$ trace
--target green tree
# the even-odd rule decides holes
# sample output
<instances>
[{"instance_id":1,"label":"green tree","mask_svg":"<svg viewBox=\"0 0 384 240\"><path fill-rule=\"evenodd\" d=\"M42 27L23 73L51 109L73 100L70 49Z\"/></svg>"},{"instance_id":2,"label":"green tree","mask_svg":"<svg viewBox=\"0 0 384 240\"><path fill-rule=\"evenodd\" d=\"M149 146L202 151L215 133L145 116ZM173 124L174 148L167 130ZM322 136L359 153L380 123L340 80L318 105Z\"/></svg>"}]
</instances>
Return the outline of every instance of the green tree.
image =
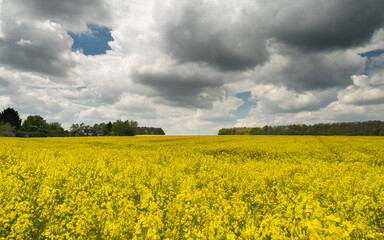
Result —
<instances>
[{"instance_id":1,"label":"green tree","mask_svg":"<svg viewBox=\"0 0 384 240\"><path fill-rule=\"evenodd\" d=\"M52 122L48 124L49 126L49 136L54 137L61 137L65 136L65 131L63 127L62 128L61 123L57 122Z\"/></svg>"},{"instance_id":2,"label":"green tree","mask_svg":"<svg viewBox=\"0 0 384 240\"><path fill-rule=\"evenodd\" d=\"M327 131L328 135L340 135L340 130L335 126L333 126L329 128L328 129Z\"/></svg>"},{"instance_id":3,"label":"green tree","mask_svg":"<svg viewBox=\"0 0 384 240\"><path fill-rule=\"evenodd\" d=\"M23 122L22 127L22 129L27 137L44 137L48 136L49 130L49 125L44 118L38 115L31 115L27 117L27 119Z\"/></svg>"},{"instance_id":4,"label":"green tree","mask_svg":"<svg viewBox=\"0 0 384 240\"><path fill-rule=\"evenodd\" d=\"M218 135L228 135L228 129L227 128L223 128L218 131Z\"/></svg>"},{"instance_id":5,"label":"green tree","mask_svg":"<svg viewBox=\"0 0 384 240\"><path fill-rule=\"evenodd\" d=\"M108 132L111 132L112 130L112 126L114 125L110 122L109 121L106 125L106 130L107 128Z\"/></svg>"},{"instance_id":6,"label":"green tree","mask_svg":"<svg viewBox=\"0 0 384 240\"><path fill-rule=\"evenodd\" d=\"M384 136L384 128L383 126L381 130L380 130L378 135L380 136Z\"/></svg>"},{"instance_id":7,"label":"green tree","mask_svg":"<svg viewBox=\"0 0 384 240\"><path fill-rule=\"evenodd\" d=\"M12 108L7 108L0 113L0 123L8 123L12 126L15 127L16 130L19 130L21 126L22 121L17 111Z\"/></svg>"},{"instance_id":8,"label":"green tree","mask_svg":"<svg viewBox=\"0 0 384 240\"><path fill-rule=\"evenodd\" d=\"M91 127L88 125L86 125L83 123L80 124L72 124L70 128L69 132L71 136L84 136L84 129L89 128Z\"/></svg>"},{"instance_id":9,"label":"green tree","mask_svg":"<svg viewBox=\"0 0 384 240\"><path fill-rule=\"evenodd\" d=\"M144 127L137 127L136 135L165 135L165 132L160 128L148 127L142 126Z\"/></svg>"},{"instance_id":10,"label":"green tree","mask_svg":"<svg viewBox=\"0 0 384 240\"><path fill-rule=\"evenodd\" d=\"M136 134L136 130L138 126L137 122L133 121L127 121L129 120L124 121L118 120L112 124L112 127L111 134L115 136L133 136Z\"/></svg>"},{"instance_id":11,"label":"green tree","mask_svg":"<svg viewBox=\"0 0 384 240\"><path fill-rule=\"evenodd\" d=\"M250 134L253 135L260 135L262 133L262 129L259 127L255 127L251 129Z\"/></svg>"},{"instance_id":12,"label":"green tree","mask_svg":"<svg viewBox=\"0 0 384 240\"><path fill-rule=\"evenodd\" d=\"M92 128L94 130L100 130L102 131L102 135L107 136L111 135L112 125L112 124L113 123L110 122L106 123L94 124Z\"/></svg>"},{"instance_id":13,"label":"green tree","mask_svg":"<svg viewBox=\"0 0 384 240\"><path fill-rule=\"evenodd\" d=\"M8 123L1 123L0 121L0 136L5 137L14 137L15 135L15 127L13 126L11 126L11 124L7 122Z\"/></svg>"},{"instance_id":14,"label":"green tree","mask_svg":"<svg viewBox=\"0 0 384 240\"><path fill-rule=\"evenodd\" d=\"M263 134L267 134L265 135L269 134L270 130L270 127L267 125L266 125L261 129L263 130Z\"/></svg>"},{"instance_id":15,"label":"green tree","mask_svg":"<svg viewBox=\"0 0 384 240\"><path fill-rule=\"evenodd\" d=\"M311 126L306 130L306 134L310 135L314 135L315 133L315 129Z\"/></svg>"}]
</instances>

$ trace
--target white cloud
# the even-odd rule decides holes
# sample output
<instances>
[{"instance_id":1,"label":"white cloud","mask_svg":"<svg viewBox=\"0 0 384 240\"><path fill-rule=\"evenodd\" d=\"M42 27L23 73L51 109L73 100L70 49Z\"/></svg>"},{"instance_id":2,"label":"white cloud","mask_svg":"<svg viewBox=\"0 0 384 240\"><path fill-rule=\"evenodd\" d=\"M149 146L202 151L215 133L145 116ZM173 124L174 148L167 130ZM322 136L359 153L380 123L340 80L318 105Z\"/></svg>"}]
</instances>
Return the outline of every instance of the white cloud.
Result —
<instances>
[{"instance_id":1,"label":"white cloud","mask_svg":"<svg viewBox=\"0 0 384 240\"><path fill-rule=\"evenodd\" d=\"M287 89L283 87L279 88L271 85L263 87L265 88L262 91L258 90L257 95L258 99L259 99L257 107L260 111L268 113L274 113L278 112L283 113L296 113L304 111L316 111L321 108L326 106L336 99L337 92L333 90L323 91L315 91L299 93Z\"/></svg>"},{"instance_id":2,"label":"white cloud","mask_svg":"<svg viewBox=\"0 0 384 240\"><path fill-rule=\"evenodd\" d=\"M311 124L326 122L361 121L376 120L382 120L382 113L384 109L384 85L376 86L372 86L370 77L363 75L357 75L353 77L353 84L344 89L298 93L284 88L277 88L272 85L261 85L257 86L252 90L257 96L259 100L256 108L251 108L250 113L250 117L243 119L238 119L235 126L239 127L246 126L283 125L302 123Z\"/></svg>"},{"instance_id":3,"label":"white cloud","mask_svg":"<svg viewBox=\"0 0 384 240\"><path fill-rule=\"evenodd\" d=\"M198 109L196 113L196 116L198 120L208 122L215 122L218 124L226 123L234 121L236 119L234 115L230 113L234 111L243 104L242 100L238 98L230 96L224 99L217 101L213 103L213 108L211 109Z\"/></svg>"},{"instance_id":4,"label":"white cloud","mask_svg":"<svg viewBox=\"0 0 384 240\"><path fill-rule=\"evenodd\" d=\"M371 105L384 104L384 85L376 86L371 85L369 76L361 75L363 76L353 76L354 81L354 85L352 85L345 89L339 92L339 98L342 103L362 106L365 105Z\"/></svg>"},{"instance_id":5,"label":"white cloud","mask_svg":"<svg viewBox=\"0 0 384 240\"><path fill-rule=\"evenodd\" d=\"M7 108L10 104L11 106L11 101L10 97L6 96L0 96L0 107L3 109Z\"/></svg>"},{"instance_id":6,"label":"white cloud","mask_svg":"<svg viewBox=\"0 0 384 240\"><path fill-rule=\"evenodd\" d=\"M23 39L22 37L17 43L16 41L16 44L21 45L29 45L33 44L32 41Z\"/></svg>"}]
</instances>

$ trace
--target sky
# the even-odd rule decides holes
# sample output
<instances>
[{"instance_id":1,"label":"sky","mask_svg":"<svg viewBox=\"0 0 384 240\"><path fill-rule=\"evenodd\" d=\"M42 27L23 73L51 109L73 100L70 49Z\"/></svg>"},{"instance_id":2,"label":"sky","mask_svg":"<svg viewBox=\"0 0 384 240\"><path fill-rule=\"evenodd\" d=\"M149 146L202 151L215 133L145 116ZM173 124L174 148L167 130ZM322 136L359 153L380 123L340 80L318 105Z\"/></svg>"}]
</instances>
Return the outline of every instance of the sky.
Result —
<instances>
[{"instance_id":1,"label":"sky","mask_svg":"<svg viewBox=\"0 0 384 240\"><path fill-rule=\"evenodd\" d=\"M11 107L18 111L23 120L29 115L41 115L49 122L60 122L67 130L73 122L90 124L119 120L135 120L142 126L160 127L168 134L216 134L221 127L261 127L265 125L311 124L315 123L384 120L384 0L278 0L272 1L260 0L67 0L0 0L0 109Z\"/></svg>"}]
</instances>

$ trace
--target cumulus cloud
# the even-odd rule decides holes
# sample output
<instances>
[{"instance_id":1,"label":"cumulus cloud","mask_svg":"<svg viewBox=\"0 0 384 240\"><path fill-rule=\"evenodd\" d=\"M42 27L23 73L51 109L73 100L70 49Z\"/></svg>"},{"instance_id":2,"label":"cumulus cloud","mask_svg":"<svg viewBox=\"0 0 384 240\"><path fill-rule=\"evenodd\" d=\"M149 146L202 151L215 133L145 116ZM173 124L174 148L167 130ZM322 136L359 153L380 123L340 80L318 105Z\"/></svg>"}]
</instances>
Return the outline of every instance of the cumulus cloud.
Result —
<instances>
[{"instance_id":1,"label":"cumulus cloud","mask_svg":"<svg viewBox=\"0 0 384 240\"><path fill-rule=\"evenodd\" d=\"M165 50L181 63L192 62L205 63L224 71L232 71L249 69L262 64L267 60L268 56L266 49L266 40L265 35L259 25L254 23L259 19L253 12L247 13L243 7L246 7L240 3L240 8L235 2L227 2L224 4L212 1L205 1L199 0L194 2L186 1L174 1L170 8L162 8L160 5L156 16L159 23L159 31L163 40Z\"/></svg>"},{"instance_id":2,"label":"cumulus cloud","mask_svg":"<svg viewBox=\"0 0 384 240\"><path fill-rule=\"evenodd\" d=\"M344 90L339 92L339 98L342 103L355 105L362 106L367 105L371 105L384 104L384 80L382 79L383 83L377 86L371 85L371 78L362 74L361 76L353 76L354 84L348 87Z\"/></svg>"},{"instance_id":3,"label":"cumulus cloud","mask_svg":"<svg viewBox=\"0 0 384 240\"><path fill-rule=\"evenodd\" d=\"M350 88L346 90L345 95L342 96L342 101L346 103L357 105L370 105L383 104L384 102L384 87L376 88L368 87L370 88L363 88L358 89Z\"/></svg>"},{"instance_id":4,"label":"cumulus cloud","mask_svg":"<svg viewBox=\"0 0 384 240\"><path fill-rule=\"evenodd\" d=\"M217 101L216 100L213 104L213 108L211 109L198 109L196 112L196 116L200 121L211 122L219 124L222 123L226 123L234 121L236 118L231 112L235 111L237 108L243 104L243 101L236 97L230 96Z\"/></svg>"},{"instance_id":5,"label":"cumulus cloud","mask_svg":"<svg viewBox=\"0 0 384 240\"><path fill-rule=\"evenodd\" d=\"M1 24L0 47L0 61L3 65L23 71L32 72L50 76L55 81L66 81L70 78L69 74L78 63L76 54L71 53L71 47L73 43L73 39L67 34L68 31L77 32L86 32L88 23L104 25L109 25L112 21L112 13L109 6L106 2L101 0L93 1L84 0L78 1L58 1L34 0L30 1L18 0L4 0L1 5L2 13L0 17Z\"/></svg>"},{"instance_id":6,"label":"cumulus cloud","mask_svg":"<svg viewBox=\"0 0 384 240\"><path fill-rule=\"evenodd\" d=\"M142 125L146 122L152 122L157 119L158 115L157 113L157 109L150 99L143 96L126 94L115 104L111 104L99 106L93 106L85 108L75 115L75 116L91 124L103 122L113 121L117 119L126 120L136 120L140 118L139 124Z\"/></svg>"},{"instance_id":7,"label":"cumulus cloud","mask_svg":"<svg viewBox=\"0 0 384 240\"><path fill-rule=\"evenodd\" d=\"M160 66L148 67L143 67L132 75L135 83L149 87L152 91L148 92L148 94L158 98L161 103L179 107L194 108L212 108L212 102L218 98L220 93L220 87L223 86L224 82L220 75L215 72L208 69L204 69L196 68L196 65L187 65L175 66L171 63L167 62L164 64L160 62Z\"/></svg>"},{"instance_id":8,"label":"cumulus cloud","mask_svg":"<svg viewBox=\"0 0 384 240\"><path fill-rule=\"evenodd\" d=\"M384 29L383 27L377 29L371 39L363 45L357 48L356 47L356 52L361 53L369 52L370 51L374 51L378 49L383 49L384 43Z\"/></svg>"},{"instance_id":9,"label":"cumulus cloud","mask_svg":"<svg viewBox=\"0 0 384 240\"><path fill-rule=\"evenodd\" d=\"M382 13L384 9L384 2L380 0L370 0L366 1L354 0L341 0L337 1L329 0L316 1L296 0L280 1L281 4L277 4L269 8L269 12L274 15L271 19L271 35L281 41L289 45L300 49L304 51L328 51L340 49L346 49L364 44L369 41L376 30L384 26L384 16Z\"/></svg>"},{"instance_id":10,"label":"cumulus cloud","mask_svg":"<svg viewBox=\"0 0 384 240\"><path fill-rule=\"evenodd\" d=\"M148 113L152 117L156 117L156 113L157 111L155 106L152 102L151 100L144 96L136 95L129 95L125 94L119 101L120 102L116 103L115 108L121 111L123 111L127 113L137 113L141 114L144 113Z\"/></svg>"},{"instance_id":11,"label":"cumulus cloud","mask_svg":"<svg viewBox=\"0 0 384 240\"><path fill-rule=\"evenodd\" d=\"M316 111L326 106L337 99L337 91L333 90L334 91L313 91L309 92L297 93L295 91L289 90L284 87L279 88L271 85L264 86L259 86L255 92L259 100L257 104L257 107L259 111L267 113L296 113L306 111Z\"/></svg>"},{"instance_id":12,"label":"cumulus cloud","mask_svg":"<svg viewBox=\"0 0 384 240\"><path fill-rule=\"evenodd\" d=\"M58 22L62 24L66 30L69 30L75 32L85 31L87 29L86 24L91 23L102 25L109 25L112 18L112 13L109 8L111 8L106 1L100 0L64 0L66 1L58 0L4 0L7 11L12 11L9 13L16 17L19 19L21 18L25 20L29 19L48 20Z\"/></svg>"},{"instance_id":13,"label":"cumulus cloud","mask_svg":"<svg viewBox=\"0 0 384 240\"><path fill-rule=\"evenodd\" d=\"M13 22L3 25L3 30L5 34L5 38L0 38L0 63L10 67L24 71L28 71L40 73L53 76L64 77L67 75L69 69L73 67L75 63L70 53L70 48L73 40L68 36L60 24L49 21L32 21L26 22L22 21L17 23Z\"/></svg>"},{"instance_id":14,"label":"cumulus cloud","mask_svg":"<svg viewBox=\"0 0 384 240\"><path fill-rule=\"evenodd\" d=\"M365 59L354 52L350 51L334 51L330 53L326 52L316 53L303 53L294 49L278 44L271 43L271 48L272 55L269 61L263 66L255 68L252 78L255 82L271 84L283 86L296 91L321 90L337 87L344 87L349 85L352 81L351 76L363 72L365 63Z\"/></svg>"},{"instance_id":15,"label":"cumulus cloud","mask_svg":"<svg viewBox=\"0 0 384 240\"><path fill-rule=\"evenodd\" d=\"M236 127L246 126L283 125L302 123L313 124L324 122L340 122L378 120L382 120L382 112L384 109L384 84L373 85L372 82L377 80L378 76L356 75L352 77L353 83L346 88L336 89L321 91L310 91L299 93L282 87L278 88L272 85L263 85L255 86L252 90L258 97L257 107L250 110L250 117L242 119L237 119Z\"/></svg>"}]
</instances>

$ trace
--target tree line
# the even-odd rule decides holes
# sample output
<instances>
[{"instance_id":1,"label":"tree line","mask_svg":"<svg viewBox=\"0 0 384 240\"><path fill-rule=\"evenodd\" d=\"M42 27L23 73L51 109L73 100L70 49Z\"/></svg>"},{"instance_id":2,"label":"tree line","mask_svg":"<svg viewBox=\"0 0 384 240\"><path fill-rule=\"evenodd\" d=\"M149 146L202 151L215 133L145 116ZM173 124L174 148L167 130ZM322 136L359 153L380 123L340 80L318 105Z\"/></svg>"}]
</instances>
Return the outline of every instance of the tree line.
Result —
<instances>
[{"instance_id":1,"label":"tree line","mask_svg":"<svg viewBox=\"0 0 384 240\"><path fill-rule=\"evenodd\" d=\"M223 128L218 131L218 135L334 135L357 136L384 136L384 121L366 121L364 122L351 122L329 123L322 123L311 125L300 124L280 126L275 126L253 127L227 128Z\"/></svg>"},{"instance_id":2,"label":"tree line","mask_svg":"<svg viewBox=\"0 0 384 240\"><path fill-rule=\"evenodd\" d=\"M92 126L81 123L79 124L75 123L70 126L69 130L64 129L59 122L52 122L48 123L44 118L38 115L30 115L23 121L16 110L12 108L6 108L0 114L0 136L15 137L56 137L79 136L123 136L146 135L165 135L164 131L160 128L146 127L139 127L137 121L127 120L126 121L118 120L112 122L95 124Z\"/></svg>"}]
</instances>

